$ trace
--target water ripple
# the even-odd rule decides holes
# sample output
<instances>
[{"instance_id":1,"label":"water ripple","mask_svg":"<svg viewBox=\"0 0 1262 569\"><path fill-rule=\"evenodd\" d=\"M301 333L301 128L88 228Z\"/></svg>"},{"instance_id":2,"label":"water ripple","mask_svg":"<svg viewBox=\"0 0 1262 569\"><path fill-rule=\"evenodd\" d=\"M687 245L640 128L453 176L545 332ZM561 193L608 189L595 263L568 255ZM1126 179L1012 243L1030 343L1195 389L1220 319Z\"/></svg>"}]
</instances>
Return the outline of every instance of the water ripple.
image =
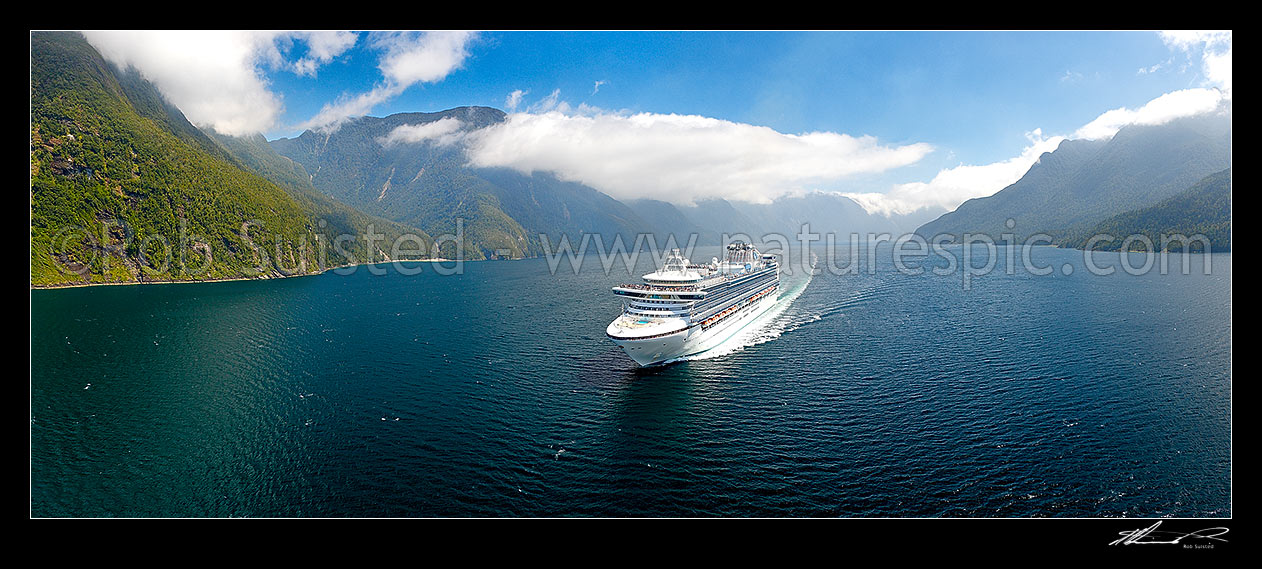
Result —
<instances>
[{"instance_id":1,"label":"water ripple","mask_svg":"<svg viewBox=\"0 0 1262 569\"><path fill-rule=\"evenodd\" d=\"M883 265L875 271L786 281L786 302L723 350L670 365L641 370L604 338L603 329L619 308L608 287L627 277L593 270L549 275L544 261L469 263L462 277L358 273L276 281L32 291L31 508L35 516L1065 516L1231 516L1231 368L1230 255L1215 257L1214 275L1030 275L997 271L964 290L957 276L905 275ZM1078 252L1039 248L1042 264L1071 263Z\"/></svg>"}]
</instances>

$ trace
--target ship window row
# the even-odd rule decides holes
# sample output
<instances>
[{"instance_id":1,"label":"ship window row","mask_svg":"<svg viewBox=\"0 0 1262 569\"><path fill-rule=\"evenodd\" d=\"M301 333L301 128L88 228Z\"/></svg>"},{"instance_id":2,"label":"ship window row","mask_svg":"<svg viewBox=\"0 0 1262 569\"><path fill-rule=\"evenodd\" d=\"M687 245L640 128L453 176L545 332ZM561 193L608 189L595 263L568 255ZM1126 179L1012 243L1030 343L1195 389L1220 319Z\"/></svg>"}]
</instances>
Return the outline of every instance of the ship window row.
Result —
<instances>
[{"instance_id":1,"label":"ship window row","mask_svg":"<svg viewBox=\"0 0 1262 569\"><path fill-rule=\"evenodd\" d=\"M714 304L708 304L704 306L694 306L693 311L694 318L703 318L726 309L740 302L746 298L744 295L737 295ZM770 283L753 290L765 290L774 283Z\"/></svg>"},{"instance_id":2,"label":"ship window row","mask_svg":"<svg viewBox=\"0 0 1262 569\"><path fill-rule=\"evenodd\" d=\"M686 307L649 307L632 305L628 305L626 310L630 311L654 313L667 313L686 313L690 311L690 309Z\"/></svg>"},{"instance_id":3,"label":"ship window row","mask_svg":"<svg viewBox=\"0 0 1262 569\"><path fill-rule=\"evenodd\" d=\"M765 274L773 274L775 271L766 271L765 273L760 271L746 275L742 275L725 281L708 288L707 292L716 290L720 290L734 286L739 287L750 279Z\"/></svg>"},{"instance_id":4,"label":"ship window row","mask_svg":"<svg viewBox=\"0 0 1262 569\"><path fill-rule=\"evenodd\" d=\"M742 295L730 295L731 298L717 304L707 303L711 306L707 308L694 308L690 310L686 307L675 306L676 310L664 310L657 307L636 307L634 303L626 311L641 317L656 318L678 317L691 315L694 320L701 320L714 314L749 301L749 297ZM768 290L771 286L760 286L760 292ZM764 284L771 284L770 281ZM724 317L721 321L728 318Z\"/></svg>"},{"instance_id":5,"label":"ship window row","mask_svg":"<svg viewBox=\"0 0 1262 569\"><path fill-rule=\"evenodd\" d=\"M734 287L740 287L753 280L763 277L774 277L776 272L770 271L763 273L757 273L730 280L707 288L707 293L715 291L723 290Z\"/></svg>"},{"instance_id":6,"label":"ship window row","mask_svg":"<svg viewBox=\"0 0 1262 569\"><path fill-rule=\"evenodd\" d=\"M744 312L744 310L748 308L747 306L741 306L741 308L714 321L702 325L706 328L709 328L728 319L732 317L740 314ZM735 306L740 305L740 303L732 305Z\"/></svg>"},{"instance_id":7,"label":"ship window row","mask_svg":"<svg viewBox=\"0 0 1262 569\"><path fill-rule=\"evenodd\" d=\"M630 300L640 302L686 302L698 300L700 296L693 297L664 295L636 295L626 294L618 292L617 294Z\"/></svg>"},{"instance_id":8,"label":"ship window row","mask_svg":"<svg viewBox=\"0 0 1262 569\"><path fill-rule=\"evenodd\" d=\"M693 304L694 309L704 309L713 306L723 304L731 299L738 298L750 293L751 290L757 290L773 283L775 279L771 279L758 283L750 283L754 285L740 290L730 291L704 299Z\"/></svg>"},{"instance_id":9,"label":"ship window row","mask_svg":"<svg viewBox=\"0 0 1262 569\"><path fill-rule=\"evenodd\" d=\"M768 275L767 278L760 279L748 282L743 286L738 289L729 289L708 294L694 305L702 307L725 301L726 299L744 294L751 289L760 287L764 285L775 281L774 275Z\"/></svg>"},{"instance_id":10,"label":"ship window row","mask_svg":"<svg viewBox=\"0 0 1262 569\"><path fill-rule=\"evenodd\" d=\"M637 317L650 318L679 318L688 316L688 312L664 312L656 311L652 312L636 310L628 310L627 313Z\"/></svg>"},{"instance_id":11,"label":"ship window row","mask_svg":"<svg viewBox=\"0 0 1262 569\"><path fill-rule=\"evenodd\" d=\"M649 300L634 299L630 301L630 304L635 305L652 305L656 306L660 305L683 306L690 304L686 301Z\"/></svg>"}]
</instances>

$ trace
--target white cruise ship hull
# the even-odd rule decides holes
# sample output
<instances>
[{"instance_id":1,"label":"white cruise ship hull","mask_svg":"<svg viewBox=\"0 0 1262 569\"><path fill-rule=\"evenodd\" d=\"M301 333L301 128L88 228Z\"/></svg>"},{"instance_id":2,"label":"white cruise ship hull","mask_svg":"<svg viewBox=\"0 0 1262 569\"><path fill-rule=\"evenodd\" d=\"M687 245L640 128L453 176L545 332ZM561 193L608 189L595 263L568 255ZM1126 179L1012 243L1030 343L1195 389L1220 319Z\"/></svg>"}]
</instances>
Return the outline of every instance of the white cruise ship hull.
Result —
<instances>
[{"instance_id":1,"label":"white cruise ship hull","mask_svg":"<svg viewBox=\"0 0 1262 569\"><path fill-rule=\"evenodd\" d=\"M650 366L705 352L722 344L746 328L768 310L775 305L778 299L778 294L768 294L744 307L737 313L719 323L708 328L699 325L692 325L673 333L641 339L617 337L613 329L616 324L611 324L607 333L616 345L622 347L629 357L642 366Z\"/></svg>"}]
</instances>

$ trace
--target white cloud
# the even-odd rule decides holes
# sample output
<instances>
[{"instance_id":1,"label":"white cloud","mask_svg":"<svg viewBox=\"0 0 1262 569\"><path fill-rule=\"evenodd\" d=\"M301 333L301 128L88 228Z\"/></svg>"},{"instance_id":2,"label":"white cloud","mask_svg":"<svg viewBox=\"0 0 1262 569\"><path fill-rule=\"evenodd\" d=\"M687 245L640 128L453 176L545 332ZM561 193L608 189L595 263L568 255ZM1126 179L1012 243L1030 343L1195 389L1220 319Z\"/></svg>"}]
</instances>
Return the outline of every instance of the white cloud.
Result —
<instances>
[{"instance_id":1,"label":"white cloud","mask_svg":"<svg viewBox=\"0 0 1262 569\"><path fill-rule=\"evenodd\" d=\"M1213 111L1218 108L1224 98L1223 92L1216 89L1194 88L1167 93L1147 103L1138 109L1119 108L1107 111L1074 133L1073 138L1086 139L1103 139L1112 137L1122 127L1133 124L1150 125L1157 125L1166 123L1177 118L1196 115Z\"/></svg>"},{"instance_id":2,"label":"white cloud","mask_svg":"<svg viewBox=\"0 0 1262 569\"><path fill-rule=\"evenodd\" d=\"M598 80L594 82L594 86L591 95L597 94L601 86L607 83L606 81L602 80Z\"/></svg>"},{"instance_id":3,"label":"white cloud","mask_svg":"<svg viewBox=\"0 0 1262 569\"><path fill-rule=\"evenodd\" d=\"M1075 131L1069 138L1094 140L1110 138L1127 125L1159 125L1178 118L1213 112L1230 106L1232 97L1231 48L1231 32L1178 31L1161 33L1161 37L1167 46L1185 53L1190 59L1199 57L1204 86L1166 93L1136 109L1120 108L1109 110ZM915 182L897 185L884 193L854 193L844 194L860 203L867 211L886 215L910 213L923 208L937 206L952 210L969 199L992 195L1021 178L1043 152L1054 150L1065 137L1043 138L1041 132L1037 130L1029 136L1031 142L1018 157L996 163L978 166L964 165L940 171L930 182ZM1139 75L1153 73L1173 64L1173 59L1137 70ZM1081 77L1071 72L1066 72L1061 81L1070 81Z\"/></svg>"},{"instance_id":4,"label":"white cloud","mask_svg":"<svg viewBox=\"0 0 1262 569\"><path fill-rule=\"evenodd\" d=\"M408 86L418 83L430 83L439 81L462 66L468 55L467 45L475 36L474 32L464 31L434 31L425 33L407 32L396 32L377 35L374 39L374 44L385 52L378 66L388 81L399 85Z\"/></svg>"},{"instance_id":5,"label":"white cloud","mask_svg":"<svg viewBox=\"0 0 1262 569\"><path fill-rule=\"evenodd\" d=\"M1198 52L1202 62L1201 70L1207 86L1217 88L1223 91L1227 100L1232 98L1232 31L1163 31L1160 35L1164 43L1171 48L1180 50L1190 57L1195 57Z\"/></svg>"},{"instance_id":6,"label":"white cloud","mask_svg":"<svg viewBox=\"0 0 1262 569\"><path fill-rule=\"evenodd\" d=\"M1167 65L1171 64L1173 60L1168 60L1162 63L1158 63L1148 67L1142 67L1137 70L1137 75L1142 75L1155 73L1163 68Z\"/></svg>"},{"instance_id":7,"label":"white cloud","mask_svg":"<svg viewBox=\"0 0 1262 569\"><path fill-rule=\"evenodd\" d=\"M337 100L325 104L317 114L310 119L298 125L298 129L335 130L348 120L354 117L366 115L376 106L398 95L403 90L396 85L384 84L379 84L371 90L354 96L343 94Z\"/></svg>"},{"instance_id":8,"label":"white cloud","mask_svg":"<svg viewBox=\"0 0 1262 569\"><path fill-rule=\"evenodd\" d=\"M370 41L372 46L383 53L378 66L384 79L368 92L355 95L343 94L335 101L325 104L315 116L301 124L298 128L334 131L351 118L367 114L377 105L395 97L416 83L434 83L442 80L461 67L468 56L468 44L477 37L475 32L457 31L434 31L430 32L392 32L375 34Z\"/></svg>"},{"instance_id":9,"label":"white cloud","mask_svg":"<svg viewBox=\"0 0 1262 569\"><path fill-rule=\"evenodd\" d=\"M268 32L210 31L86 31L84 36L106 59L122 68L133 67L152 83L195 124L211 128L223 134L242 135L262 131L274 124L282 109L281 98L268 90L266 81L258 67L261 63L277 63L281 56L275 45L277 34Z\"/></svg>"},{"instance_id":10,"label":"white cloud","mask_svg":"<svg viewBox=\"0 0 1262 569\"><path fill-rule=\"evenodd\" d=\"M505 107L510 112L516 111L522 100L522 98L529 92L518 89L510 93L505 100Z\"/></svg>"},{"instance_id":11,"label":"white cloud","mask_svg":"<svg viewBox=\"0 0 1262 569\"><path fill-rule=\"evenodd\" d=\"M560 89L554 89L549 95L529 107L528 112L538 114L554 111L565 113L571 110L568 103L560 99Z\"/></svg>"},{"instance_id":12,"label":"white cloud","mask_svg":"<svg viewBox=\"0 0 1262 569\"><path fill-rule=\"evenodd\" d=\"M815 184L837 180L853 174L879 172L917 162L933 148L923 143L889 147L868 136L857 137L829 132L784 134L769 128L692 115L634 114L615 113L583 106L571 113L555 109L570 107L556 100L556 91L545 103L554 111L510 114L504 122L468 134L466 150L472 165L484 167L509 167L523 172L550 171L567 180L585 183L619 199L652 198L686 205L697 200L716 197L764 203L781 195L806 192Z\"/></svg>"},{"instance_id":13,"label":"white cloud","mask_svg":"<svg viewBox=\"0 0 1262 569\"><path fill-rule=\"evenodd\" d=\"M1128 125L1158 125L1179 118L1217 111L1227 100L1223 92L1212 88L1194 88L1167 93L1150 101L1138 109L1119 108L1105 112L1067 137L1059 136L1044 138L1040 129L1027 134L1030 143L1014 158L986 165L964 165L942 170L930 182L914 182L897 185L886 192L856 193L843 194L861 204L868 212L885 215L906 214L924 208L938 206L952 210L969 199L990 196L1020 179L1044 152L1052 152L1065 138L1097 140L1109 138Z\"/></svg>"},{"instance_id":14,"label":"white cloud","mask_svg":"<svg viewBox=\"0 0 1262 569\"><path fill-rule=\"evenodd\" d=\"M379 143L385 146L408 143L412 144L429 141L440 146L446 146L459 141L462 137L463 122L453 117L446 117L432 122L413 125L401 125L392 130L387 136L378 139Z\"/></svg>"},{"instance_id":15,"label":"white cloud","mask_svg":"<svg viewBox=\"0 0 1262 569\"><path fill-rule=\"evenodd\" d=\"M1058 136L1045 138L1040 129L1026 134L1029 143L1018 156L1003 161L982 165L962 165L942 170L929 182L914 182L897 185L886 193L843 193L847 197L856 201L870 213L883 215L908 214L927 207L941 207L951 211L969 199L991 195L1019 180L1039 158L1043 153L1053 151L1066 138Z\"/></svg>"},{"instance_id":16,"label":"white cloud","mask_svg":"<svg viewBox=\"0 0 1262 569\"><path fill-rule=\"evenodd\" d=\"M293 71L299 75L314 77L319 66L326 64L355 45L358 39L358 34L347 31L317 31L313 32L298 32L299 36L305 38L308 48L307 55L293 64Z\"/></svg>"},{"instance_id":17,"label":"white cloud","mask_svg":"<svg viewBox=\"0 0 1262 569\"><path fill-rule=\"evenodd\" d=\"M281 98L270 90L262 68L285 69L299 74L313 75L318 67L329 62L354 44L355 34L348 32L205 31L186 30L182 31L84 31L84 36L109 61L122 68L135 68L196 125L210 128L222 134L238 136L262 132L274 125L283 109ZM279 45L290 46L294 41L307 44L307 56L289 64Z\"/></svg>"}]
</instances>

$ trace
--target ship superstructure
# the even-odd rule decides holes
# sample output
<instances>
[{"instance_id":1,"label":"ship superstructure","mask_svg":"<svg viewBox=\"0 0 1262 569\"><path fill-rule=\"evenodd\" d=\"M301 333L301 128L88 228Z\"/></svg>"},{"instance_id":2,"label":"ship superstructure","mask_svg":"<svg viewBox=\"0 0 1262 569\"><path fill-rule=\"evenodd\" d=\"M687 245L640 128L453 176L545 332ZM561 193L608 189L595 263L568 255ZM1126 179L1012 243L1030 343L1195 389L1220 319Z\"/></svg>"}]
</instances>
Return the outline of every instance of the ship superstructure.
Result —
<instances>
[{"instance_id":1,"label":"ship superstructure","mask_svg":"<svg viewBox=\"0 0 1262 569\"><path fill-rule=\"evenodd\" d=\"M642 276L642 283L614 286L613 292L625 298L622 314L607 326L607 335L640 365L651 365L702 352L721 344L754 320L776 302L779 292L779 265L775 255L760 254L753 244L738 242L727 245L723 260L715 258L706 264L693 264L676 249L672 250L659 270Z\"/></svg>"}]
</instances>

